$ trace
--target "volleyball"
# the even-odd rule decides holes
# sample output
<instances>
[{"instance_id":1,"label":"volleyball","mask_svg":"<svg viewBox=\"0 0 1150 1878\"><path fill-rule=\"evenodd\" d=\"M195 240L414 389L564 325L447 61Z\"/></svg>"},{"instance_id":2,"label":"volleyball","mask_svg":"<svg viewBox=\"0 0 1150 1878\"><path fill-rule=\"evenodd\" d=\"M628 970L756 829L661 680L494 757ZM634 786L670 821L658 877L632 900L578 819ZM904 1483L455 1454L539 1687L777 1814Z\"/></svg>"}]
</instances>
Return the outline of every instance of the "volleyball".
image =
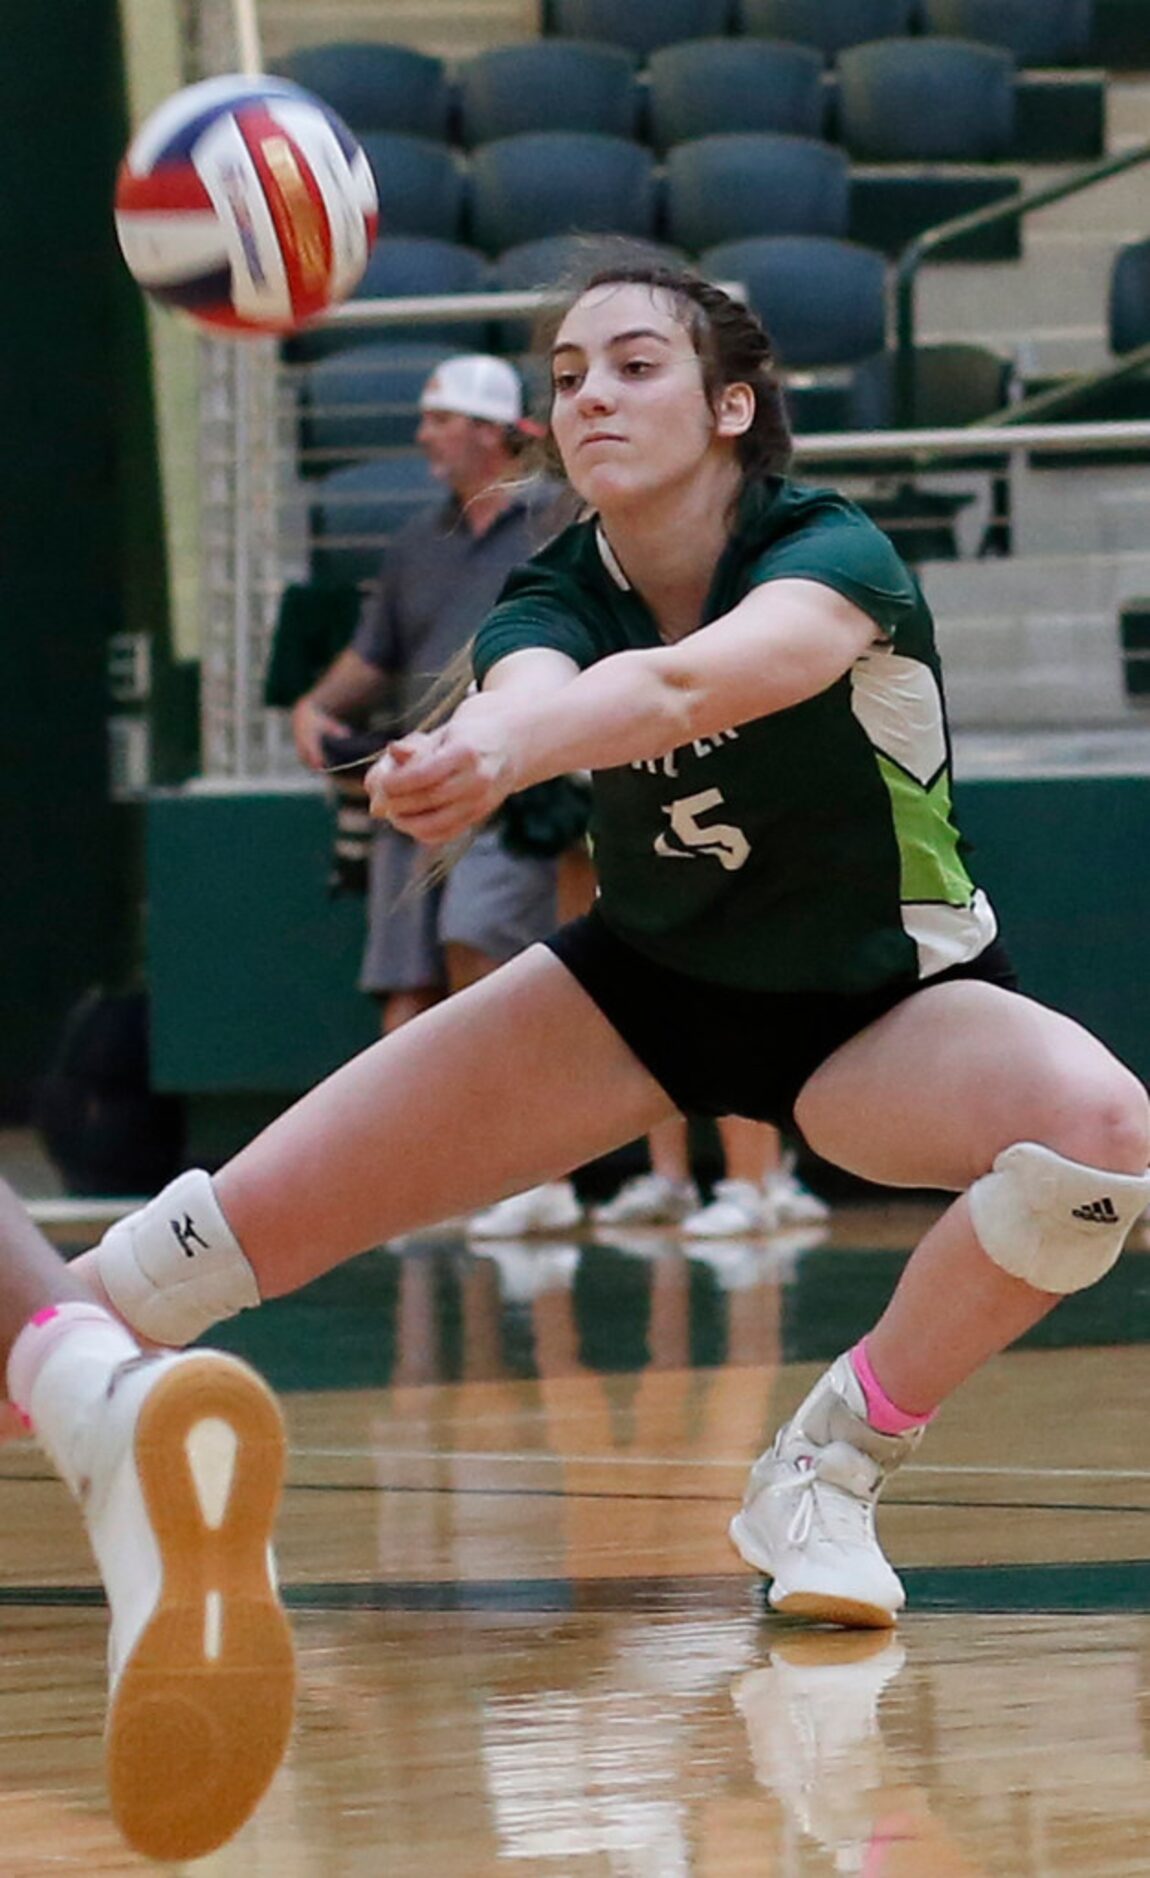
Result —
<instances>
[{"instance_id":1,"label":"volleyball","mask_svg":"<svg viewBox=\"0 0 1150 1878\"><path fill-rule=\"evenodd\" d=\"M146 294L216 334L247 335L290 332L349 295L364 272L376 233L379 204L368 159L349 128L324 103L285 79L232 75L196 83L167 100L140 127L120 164L115 191L115 224L127 267Z\"/></svg>"}]
</instances>

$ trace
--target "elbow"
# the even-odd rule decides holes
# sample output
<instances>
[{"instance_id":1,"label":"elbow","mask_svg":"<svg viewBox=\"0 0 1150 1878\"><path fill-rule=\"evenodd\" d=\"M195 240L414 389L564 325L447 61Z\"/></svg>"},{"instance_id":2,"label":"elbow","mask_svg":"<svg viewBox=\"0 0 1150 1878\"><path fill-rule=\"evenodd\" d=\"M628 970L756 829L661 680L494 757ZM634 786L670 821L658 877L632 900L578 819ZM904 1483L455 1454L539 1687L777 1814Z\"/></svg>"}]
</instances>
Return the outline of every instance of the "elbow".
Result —
<instances>
[{"instance_id":1,"label":"elbow","mask_svg":"<svg viewBox=\"0 0 1150 1878\"><path fill-rule=\"evenodd\" d=\"M708 697L692 673L684 669L680 661L668 658L660 671L662 712L666 725L667 739L666 748L680 747L695 741L707 733Z\"/></svg>"}]
</instances>

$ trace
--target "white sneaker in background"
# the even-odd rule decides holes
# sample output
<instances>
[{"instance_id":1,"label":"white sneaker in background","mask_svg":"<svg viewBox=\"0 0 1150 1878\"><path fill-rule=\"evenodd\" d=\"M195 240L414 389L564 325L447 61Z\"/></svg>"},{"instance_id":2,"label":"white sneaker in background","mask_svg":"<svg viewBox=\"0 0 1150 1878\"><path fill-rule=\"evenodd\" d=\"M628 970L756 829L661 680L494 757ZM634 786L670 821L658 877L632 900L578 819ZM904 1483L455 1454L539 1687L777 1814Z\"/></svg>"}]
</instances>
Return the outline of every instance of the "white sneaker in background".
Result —
<instances>
[{"instance_id":1,"label":"white sneaker in background","mask_svg":"<svg viewBox=\"0 0 1150 1878\"><path fill-rule=\"evenodd\" d=\"M784 1156L782 1168L764 1178L763 1191L769 1230L790 1226L814 1224L828 1220L830 1216L830 1207L802 1183L795 1174L793 1156Z\"/></svg>"},{"instance_id":2,"label":"white sneaker in background","mask_svg":"<svg viewBox=\"0 0 1150 1878\"><path fill-rule=\"evenodd\" d=\"M472 1217L463 1227L467 1237L482 1239L518 1238L524 1235L564 1232L581 1223L583 1217L582 1208L570 1181L547 1183L511 1196Z\"/></svg>"},{"instance_id":3,"label":"white sneaker in background","mask_svg":"<svg viewBox=\"0 0 1150 1878\"><path fill-rule=\"evenodd\" d=\"M863 1873L887 1772L878 1712L880 1697L905 1664L905 1649L892 1633L809 1631L787 1636L771 1648L769 1665L744 1674L732 1689L732 1699L745 1724L756 1781L779 1798L799 1829L832 1854L836 1872Z\"/></svg>"},{"instance_id":4,"label":"white sneaker in background","mask_svg":"<svg viewBox=\"0 0 1150 1878\"><path fill-rule=\"evenodd\" d=\"M596 1225L676 1225L699 1206L699 1193L692 1180L674 1181L663 1175L652 1172L633 1177L626 1182L611 1200L592 1208L591 1216Z\"/></svg>"},{"instance_id":5,"label":"white sneaker in background","mask_svg":"<svg viewBox=\"0 0 1150 1878\"><path fill-rule=\"evenodd\" d=\"M763 1192L752 1182L734 1179L721 1179L715 1183L711 1202L683 1220L680 1229L686 1237L705 1239L736 1238L763 1232L768 1224Z\"/></svg>"},{"instance_id":6,"label":"white sneaker in background","mask_svg":"<svg viewBox=\"0 0 1150 1878\"><path fill-rule=\"evenodd\" d=\"M270 1545L284 1467L285 1433L277 1400L255 1372L231 1356L205 1350L132 1358L113 1370L103 1401L86 1417L70 1447L65 1472L74 1483L111 1609L110 1697L105 1734L108 1791L114 1818L130 1846L156 1860L198 1859L226 1842L247 1820L274 1776L286 1749L292 1724L295 1674L291 1634L279 1600Z\"/></svg>"},{"instance_id":7,"label":"white sneaker in background","mask_svg":"<svg viewBox=\"0 0 1150 1878\"><path fill-rule=\"evenodd\" d=\"M842 1356L830 1367L752 1469L741 1512L731 1521L730 1538L744 1560L772 1580L768 1599L773 1608L817 1622L866 1627L891 1627L905 1602L904 1588L882 1553L874 1531L875 1504L887 1474L911 1453L921 1438L922 1428L895 1437L876 1432L865 1419L865 1397L847 1355Z\"/></svg>"}]
</instances>

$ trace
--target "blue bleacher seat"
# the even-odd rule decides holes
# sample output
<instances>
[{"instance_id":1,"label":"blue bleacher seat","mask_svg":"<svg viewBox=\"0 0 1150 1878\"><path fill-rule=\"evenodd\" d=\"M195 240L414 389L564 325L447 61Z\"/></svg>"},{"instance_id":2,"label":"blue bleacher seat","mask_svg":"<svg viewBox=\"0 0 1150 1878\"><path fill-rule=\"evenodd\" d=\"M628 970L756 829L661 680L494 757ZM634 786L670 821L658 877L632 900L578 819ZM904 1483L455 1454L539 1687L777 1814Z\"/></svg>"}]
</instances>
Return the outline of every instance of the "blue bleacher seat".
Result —
<instances>
[{"instance_id":1,"label":"blue bleacher seat","mask_svg":"<svg viewBox=\"0 0 1150 1878\"><path fill-rule=\"evenodd\" d=\"M1150 240L1144 240L1121 247L1116 254L1111 268L1108 302L1108 330L1111 350L1117 355L1122 355L1150 342Z\"/></svg>"},{"instance_id":2,"label":"blue bleacher seat","mask_svg":"<svg viewBox=\"0 0 1150 1878\"><path fill-rule=\"evenodd\" d=\"M426 381L449 350L445 346L376 342L333 354L302 368L298 381L300 424L300 468L305 475L322 475L347 462L361 460L385 450L414 447L419 418L419 398Z\"/></svg>"},{"instance_id":3,"label":"blue bleacher seat","mask_svg":"<svg viewBox=\"0 0 1150 1878\"><path fill-rule=\"evenodd\" d=\"M768 329L783 367L791 369L852 364L883 349L886 326L886 264L883 255L860 245L832 237L809 235L754 238L720 244L700 255L699 268L711 279L744 284L750 304Z\"/></svg>"},{"instance_id":4,"label":"blue bleacher seat","mask_svg":"<svg viewBox=\"0 0 1150 1878\"><path fill-rule=\"evenodd\" d=\"M316 481L311 509L311 579L315 582L367 580L376 577L388 537L443 491L434 479L421 450L413 449L336 470Z\"/></svg>"},{"instance_id":5,"label":"blue bleacher seat","mask_svg":"<svg viewBox=\"0 0 1150 1878\"><path fill-rule=\"evenodd\" d=\"M448 136L452 106L452 89L442 60L406 46L371 42L347 41L321 44L297 49L279 64L282 74L325 100L356 132L378 129L443 139Z\"/></svg>"},{"instance_id":6,"label":"blue bleacher seat","mask_svg":"<svg viewBox=\"0 0 1150 1878\"><path fill-rule=\"evenodd\" d=\"M967 343L942 343L915 347L913 377L914 424L919 427L952 427L972 424L1004 408L1009 402L1015 363L1009 356L980 345ZM859 363L853 374L849 402L849 427L861 430L896 429L900 421L897 394L897 356L887 349Z\"/></svg>"},{"instance_id":7,"label":"blue bleacher seat","mask_svg":"<svg viewBox=\"0 0 1150 1878\"><path fill-rule=\"evenodd\" d=\"M741 32L775 39L792 41L816 48L828 61L850 46L888 36L907 34L914 21L917 0L736 0L736 21Z\"/></svg>"},{"instance_id":8,"label":"blue bleacher seat","mask_svg":"<svg viewBox=\"0 0 1150 1878\"><path fill-rule=\"evenodd\" d=\"M496 140L473 151L471 165L471 234L474 244L492 255L523 242L574 231L613 231L647 238L656 233L656 183L651 153L632 140L580 132L538 132Z\"/></svg>"},{"instance_id":9,"label":"blue bleacher seat","mask_svg":"<svg viewBox=\"0 0 1150 1878\"><path fill-rule=\"evenodd\" d=\"M457 155L445 144L402 133L373 131L360 133L360 140L375 177L379 197L381 234L384 239L397 235L425 235L451 241L459 240L463 230L467 175Z\"/></svg>"},{"instance_id":10,"label":"blue bleacher seat","mask_svg":"<svg viewBox=\"0 0 1150 1878\"><path fill-rule=\"evenodd\" d=\"M648 61L648 133L651 144L660 154L682 141L724 132L755 131L814 137L823 135L826 107L820 55L811 48L769 41L723 38L689 42L658 50Z\"/></svg>"},{"instance_id":11,"label":"blue bleacher seat","mask_svg":"<svg viewBox=\"0 0 1150 1878\"><path fill-rule=\"evenodd\" d=\"M574 292L606 255L593 241L578 236L558 235L513 246L498 256L493 267L494 282L501 289L526 291L559 285ZM497 323L497 350L513 354L525 352L532 341L530 320L508 320ZM684 266L686 259L682 251L659 242L632 240L627 243L625 253L675 268ZM625 250L612 244L611 261L617 262Z\"/></svg>"},{"instance_id":12,"label":"blue bleacher seat","mask_svg":"<svg viewBox=\"0 0 1150 1878\"><path fill-rule=\"evenodd\" d=\"M640 93L634 56L621 47L557 38L491 48L464 63L458 74L459 119L462 141L470 147L511 135L540 130L578 130L627 137L637 134Z\"/></svg>"},{"instance_id":13,"label":"blue bleacher seat","mask_svg":"<svg viewBox=\"0 0 1150 1878\"><path fill-rule=\"evenodd\" d=\"M1009 49L1021 67L1055 66L1079 61L1088 54L1093 26L1093 0L922 0L924 26L928 32L998 45Z\"/></svg>"},{"instance_id":14,"label":"blue bleacher seat","mask_svg":"<svg viewBox=\"0 0 1150 1878\"><path fill-rule=\"evenodd\" d=\"M669 241L691 252L753 235L809 234L846 235L849 214L850 165L843 151L813 138L731 132L676 145L667 157L665 227Z\"/></svg>"},{"instance_id":15,"label":"blue bleacher seat","mask_svg":"<svg viewBox=\"0 0 1150 1878\"><path fill-rule=\"evenodd\" d=\"M659 47L681 41L724 34L730 23L731 0L550 0L544 19L546 31L570 37L624 46L644 59Z\"/></svg>"},{"instance_id":16,"label":"blue bleacher seat","mask_svg":"<svg viewBox=\"0 0 1150 1878\"><path fill-rule=\"evenodd\" d=\"M488 262L471 248L429 237L399 236L379 240L352 300L416 296L480 293L488 290L490 282ZM316 326L292 336L284 345L285 358L295 363L382 340L446 345L452 351L486 350L490 343L490 325L484 318L459 322L443 321L376 328L341 325Z\"/></svg>"},{"instance_id":17,"label":"blue bleacher seat","mask_svg":"<svg viewBox=\"0 0 1150 1878\"><path fill-rule=\"evenodd\" d=\"M883 40L846 49L838 59L840 138L854 160L866 161L983 163L1003 158L1010 152L1015 121L1015 67L1010 54L999 48L951 38L905 38Z\"/></svg>"}]
</instances>

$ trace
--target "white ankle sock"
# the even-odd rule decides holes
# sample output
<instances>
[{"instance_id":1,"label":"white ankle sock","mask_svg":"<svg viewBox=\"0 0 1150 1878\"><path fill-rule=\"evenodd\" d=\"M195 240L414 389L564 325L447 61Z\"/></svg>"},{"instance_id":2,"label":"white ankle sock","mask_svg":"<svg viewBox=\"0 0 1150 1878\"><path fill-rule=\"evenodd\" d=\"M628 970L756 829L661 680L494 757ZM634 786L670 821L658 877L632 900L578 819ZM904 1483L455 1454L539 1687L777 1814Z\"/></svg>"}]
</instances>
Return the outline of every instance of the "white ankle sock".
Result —
<instances>
[{"instance_id":1,"label":"white ankle sock","mask_svg":"<svg viewBox=\"0 0 1150 1878\"><path fill-rule=\"evenodd\" d=\"M7 1374L9 1394L74 1494L79 1488L74 1453L92 1406L104 1395L111 1373L118 1365L140 1354L139 1346L119 1320L96 1304L71 1300L36 1313L15 1339L8 1359Z\"/></svg>"}]
</instances>

